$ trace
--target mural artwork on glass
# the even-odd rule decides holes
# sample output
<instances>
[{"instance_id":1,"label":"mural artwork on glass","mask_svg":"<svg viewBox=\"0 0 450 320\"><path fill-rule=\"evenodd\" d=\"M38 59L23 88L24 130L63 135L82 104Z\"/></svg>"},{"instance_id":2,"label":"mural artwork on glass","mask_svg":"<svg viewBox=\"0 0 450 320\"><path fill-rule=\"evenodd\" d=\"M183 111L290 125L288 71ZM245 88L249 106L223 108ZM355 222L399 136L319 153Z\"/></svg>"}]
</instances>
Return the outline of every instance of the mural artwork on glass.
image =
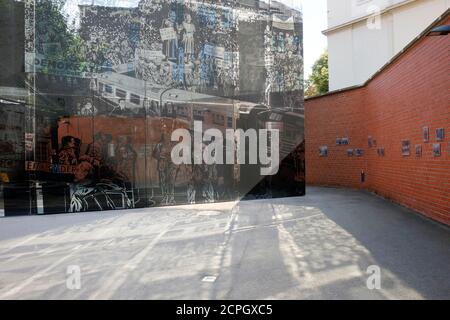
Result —
<instances>
[{"instance_id":1,"label":"mural artwork on glass","mask_svg":"<svg viewBox=\"0 0 450 320\"><path fill-rule=\"evenodd\" d=\"M7 0L22 8L24 15L16 24L24 30L24 39L18 41L25 65L17 68L22 74L22 90L27 93L26 99L11 99L1 96L0 158L1 172L7 174L12 189L28 191L14 194L24 204L24 208L5 210L6 215L18 212L29 214L37 213L35 200L36 186L42 187L44 213L55 213L132 208L190 203L201 203L260 197L279 197L304 195L305 189L302 14L282 4L275 14L263 0L242 4L238 2L155 0L117 1L49 0L19 2ZM184 160L179 163L173 159L177 156Z\"/></svg>"}]
</instances>

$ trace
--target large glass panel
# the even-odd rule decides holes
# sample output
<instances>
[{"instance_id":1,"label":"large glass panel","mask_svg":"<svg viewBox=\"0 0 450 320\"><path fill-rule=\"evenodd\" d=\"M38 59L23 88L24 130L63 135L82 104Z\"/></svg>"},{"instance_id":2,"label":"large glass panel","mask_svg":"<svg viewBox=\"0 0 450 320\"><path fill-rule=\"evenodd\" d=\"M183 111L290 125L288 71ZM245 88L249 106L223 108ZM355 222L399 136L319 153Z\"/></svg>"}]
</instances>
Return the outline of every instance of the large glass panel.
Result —
<instances>
[{"instance_id":1,"label":"large glass panel","mask_svg":"<svg viewBox=\"0 0 450 320\"><path fill-rule=\"evenodd\" d=\"M59 213L222 201L243 198L304 195L304 140L302 26L301 13L275 1L241 0L228 1L154 0L0 0L1 8L0 136L1 212L7 215Z\"/></svg>"}]
</instances>

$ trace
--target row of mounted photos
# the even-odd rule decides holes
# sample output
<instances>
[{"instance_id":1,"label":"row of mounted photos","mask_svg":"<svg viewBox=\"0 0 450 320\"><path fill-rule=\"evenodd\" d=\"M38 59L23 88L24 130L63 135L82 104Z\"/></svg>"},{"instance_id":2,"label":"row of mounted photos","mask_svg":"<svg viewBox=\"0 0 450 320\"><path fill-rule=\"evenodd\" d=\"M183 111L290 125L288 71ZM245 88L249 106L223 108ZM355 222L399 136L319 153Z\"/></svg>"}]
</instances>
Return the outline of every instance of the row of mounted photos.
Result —
<instances>
[{"instance_id":1,"label":"row of mounted photos","mask_svg":"<svg viewBox=\"0 0 450 320\"><path fill-rule=\"evenodd\" d=\"M403 140L401 148L402 156L411 156L410 148L411 150L410 140ZM352 156L361 157L365 154L363 149L347 149L347 153L348 157L354 157ZM434 157L440 157L442 154L442 143L434 143L432 149L432 153ZM328 157L328 146L320 146L319 149L319 157ZM415 147L415 153L417 157L421 157L423 152L422 144L416 144ZM385 148L378 148L377 151L378 156L383 157L385 156ZM449 144L449 153L450 151L450 142Z\"/></svg>"},{"instance_id":2,"label":"row of mounted photos","mask_svg":"<svg viewBox=\"0 0 450 320\"><path fill-rule=\"evenodd\" d=\"M402 140L402 144L401 148L402 156L410 156L411 145L409 140ZM347 155L350 157L355 156L360 157L364 155L364 149L347 149ZM436 128L436 141L441 142L445 140L445 128ZM434 157L439 157L442 153L441 143L434 143L433 145L432 152ZM336 140L336 146L349 145L349 137L337 137ZM423 127L423 137L424 143L430 143L430 131L429 127ZM319 146L319 157L328 157L328 146ZM417 157L421 157L423 148L421 144L415 144L415 153ZM377 142L372 136L368 136L368 147L372 148L377 146ZM378 156L383 157L385 156L385 148L381 147L377 148L377 152Z\"/></svg>"}]
</instances>

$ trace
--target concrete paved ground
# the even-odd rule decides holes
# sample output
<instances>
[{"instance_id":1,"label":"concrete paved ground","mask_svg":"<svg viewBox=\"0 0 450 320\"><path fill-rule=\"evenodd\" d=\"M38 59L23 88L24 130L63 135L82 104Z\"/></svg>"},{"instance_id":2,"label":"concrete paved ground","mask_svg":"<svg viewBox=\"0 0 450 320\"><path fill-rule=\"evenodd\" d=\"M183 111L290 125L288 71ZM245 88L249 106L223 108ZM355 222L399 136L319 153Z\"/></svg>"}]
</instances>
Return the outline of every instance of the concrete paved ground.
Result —
<instances>
[{"instance_id":1,"label":"concrete paved ground","mask_svg":"<svg viewBox=\"0 0 450 320\"><path fill-rule=\"evenodd\" d=\"M179 207L146 209L123 212L86 213L82 214L0 218L0 298L41 299L247 299L450 299L450 229L426 220L408 210L366 193L339 189L309 188L307 197ZM367 268L373 265L379 266L381 271L381 290L369 290L367 286ZM81 274L81 286L79 290L70 290L66 284L77 284L67 272L71 266L79 266Z\"/></svg>"}]
</instances>

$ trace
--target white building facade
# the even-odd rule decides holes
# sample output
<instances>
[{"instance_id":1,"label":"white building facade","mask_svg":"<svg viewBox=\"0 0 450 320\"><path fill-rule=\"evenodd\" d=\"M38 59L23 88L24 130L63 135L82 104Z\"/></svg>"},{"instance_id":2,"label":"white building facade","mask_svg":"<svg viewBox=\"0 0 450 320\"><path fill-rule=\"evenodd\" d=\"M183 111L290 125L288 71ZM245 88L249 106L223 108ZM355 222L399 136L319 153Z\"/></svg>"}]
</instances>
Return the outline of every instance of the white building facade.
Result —
<instances>
[{"instance_id":1,"label":"white building facade","mask_svg":"<svg viewBox=\"0 0 450 320\"><path fill-rule=\"evenodd\" d=\"M328 0L328 29L322 32L328 37L329 65L329 83L331 91L362 84L366 81L394 56L402 50L429 25L450 7L450 0Z\"/></svg>"}]
</instances>

